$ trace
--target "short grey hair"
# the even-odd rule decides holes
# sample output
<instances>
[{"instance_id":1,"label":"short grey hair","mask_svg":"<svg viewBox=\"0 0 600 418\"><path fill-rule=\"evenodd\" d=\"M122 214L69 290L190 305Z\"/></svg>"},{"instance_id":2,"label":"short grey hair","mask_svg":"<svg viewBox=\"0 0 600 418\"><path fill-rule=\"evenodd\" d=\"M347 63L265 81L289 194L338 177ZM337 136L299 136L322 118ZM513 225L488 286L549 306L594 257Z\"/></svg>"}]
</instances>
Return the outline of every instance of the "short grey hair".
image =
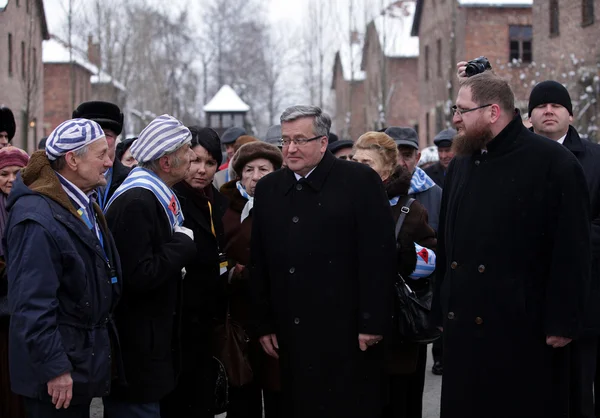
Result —
<instances>
[{"instance_id":1,"label":"short grey hair","mask_svg":"<svg viewBox=\"0 0 600 418\"><path fill-rule=\"evenodd\" d=\"M279 119L281 123L294 121L298 119L309 117L314 118L313 123L313 131L315 136L329 136L331 125L331 120L330 116L322 111L322 109L316 106L296 105L286 108Z\"/></svg>"},{"instance_id":2,"label":"short grey hair","mask_svg":"<svg viewBox=\"0 0 600 418\"><path fill-rule=\"evenodd\" d=\"M160 158L165 157L169 157L173 156L172 164L174 168L179 167L182 163L181 158L174 155L180 148L170 153L164 155L154 160L143 162L138 163L138 167L157 173L160 168L159 163Z\"/></svg>"},{"instance_id":3,"label":"short grey hair","mask_svg":"<svg viewBox=\"0 0 600 418\"><path fill-rule=\"evenodd\" d=\"M50 162L51 168L55 171L59 172L65 168L66 164L66 162L65 155L61 155L58 159L51 161ZM82 157L86 155L89 149L89 145L87 145L83 147L72 152L78 157Z\"/></svg>"}]
</instances>

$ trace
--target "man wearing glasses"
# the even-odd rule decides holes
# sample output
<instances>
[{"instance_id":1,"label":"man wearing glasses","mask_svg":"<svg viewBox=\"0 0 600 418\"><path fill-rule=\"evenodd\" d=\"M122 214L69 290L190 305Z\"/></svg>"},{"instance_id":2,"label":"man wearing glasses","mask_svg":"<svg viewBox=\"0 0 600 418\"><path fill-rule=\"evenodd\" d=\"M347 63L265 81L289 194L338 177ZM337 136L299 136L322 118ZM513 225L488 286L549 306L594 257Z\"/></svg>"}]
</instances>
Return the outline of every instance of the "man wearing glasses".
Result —
<instances>
[{"instance_id":1,"label":"man wearing glasses","mask_svg":"<svg viewBox=\"0 0 600 418\"><path fill-rule=\"evenodd\" d=\"M363 418L380 416L385 395L382 385L384 352L382 341L391 315L391 288L396 270L394 224L380 177L369 167L335 158L327 149L331 120L320 108L312 106L294 106L285 110L281 117L283 155L287 167L261 179L256 188L253 215L251 283L255 299L261 345L266 353L280 359L285 416L292 418L311 418L330 417Z\"/></svg>"},{"instance_id":2,"label":"man wearing glasses","mask_svg":"<svg viewBox=\"0 0 600 418\"><path fill-rule=\"evenodd\" d=\"M434 303L434 317L444 332L444 366L441 414L446 418L476 418L564 417L569 416L570 390L569 343L580 334L589 281L591 257L589 196L582 168L574 155L561 145L532 133L523 126L522 119L514 105L514 96L507 82L489 71L463 80L453 111L453 122L458 132L453 143L457 155L449 167L443 194L438 241L438 267Z\"/></svg>"}]
</instances>

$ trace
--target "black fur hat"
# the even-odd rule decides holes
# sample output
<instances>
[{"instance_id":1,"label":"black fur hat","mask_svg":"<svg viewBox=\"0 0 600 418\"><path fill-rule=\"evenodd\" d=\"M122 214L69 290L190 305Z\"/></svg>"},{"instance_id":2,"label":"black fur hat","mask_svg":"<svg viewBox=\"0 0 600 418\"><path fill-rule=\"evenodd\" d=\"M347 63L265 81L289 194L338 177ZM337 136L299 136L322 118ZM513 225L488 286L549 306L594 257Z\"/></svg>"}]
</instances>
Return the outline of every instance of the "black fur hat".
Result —
<instances>
[{"instance_id":1,"label":"black fur hat","mask_svg":"<svg viewBox=\"0 0 600 418\"><path fill-rule=\"evenodd\" d=\"M0 132L6 131L8 135L9 143L13 138L16 131L16 124L14 116L12 111L8 107L0 106Z\"/></svg>"},{"instance_id":2,"label":"black fur hat","mask_svg":"<svg viewBox=\"0 0 600 418\"><path fill-rule=\"evenodd\" d=\"M117 105L109 102L97 101L88 101L80 104L73 112L72 117L74 118L82 118L92 120L96 122L104 129L109 129L115 132L116 135L120 135L123 128L123 114Z\"/></svg>"}]
</instances>

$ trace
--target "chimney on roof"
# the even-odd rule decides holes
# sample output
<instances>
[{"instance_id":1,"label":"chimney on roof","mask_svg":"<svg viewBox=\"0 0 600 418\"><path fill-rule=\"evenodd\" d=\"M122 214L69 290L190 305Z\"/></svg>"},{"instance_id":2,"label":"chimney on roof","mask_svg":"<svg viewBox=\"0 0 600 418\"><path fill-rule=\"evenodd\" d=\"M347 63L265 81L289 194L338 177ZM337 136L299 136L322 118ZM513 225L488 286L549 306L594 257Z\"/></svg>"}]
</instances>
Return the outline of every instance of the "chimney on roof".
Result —
<instances>
[{"instance_id":1,"label":"chimney on roof","mask_svg":"<svg viewBox=\"0 0 600 418\"><path fill-rule=\"evenodd\" d=\"M352 30L350 33L350 41L352 45L356 44L360 44L360 35L358 31L356 30Z\"/></svg>"},{"instance_id":2,"label":"chimney on roof","mask_svg":"<svg viewBox=\"0 0 600 418\"><path fill-rule=\"evenodd\" d=\"M88 59L91 63L101 69L101 54L100 43L93 43L93 36L89 34L88 39L88 49L87 51Z\"/></svg>"}]
</instances>

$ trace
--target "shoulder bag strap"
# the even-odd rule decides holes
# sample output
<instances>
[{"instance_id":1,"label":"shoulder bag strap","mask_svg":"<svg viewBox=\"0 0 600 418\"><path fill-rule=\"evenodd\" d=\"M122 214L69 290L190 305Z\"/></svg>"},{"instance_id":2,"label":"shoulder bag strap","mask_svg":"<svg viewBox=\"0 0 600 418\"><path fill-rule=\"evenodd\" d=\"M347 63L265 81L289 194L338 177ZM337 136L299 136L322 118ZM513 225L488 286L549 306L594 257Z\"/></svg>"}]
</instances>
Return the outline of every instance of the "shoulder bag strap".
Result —
<instances>
[{"instance_id":1,"label":"shoulder bag strap","mask_svg":"<svg viewBox=\"0 0 600 418\"><path fill-rule=\"evenodd\" d=\"M395 232L396 238L398 237L401 230L403 224L407 215L410 211L410 207L415 200L414 198L409 198L404 204L401 208L401 212L396 224Z\"/></svg>"}]
</instances>

